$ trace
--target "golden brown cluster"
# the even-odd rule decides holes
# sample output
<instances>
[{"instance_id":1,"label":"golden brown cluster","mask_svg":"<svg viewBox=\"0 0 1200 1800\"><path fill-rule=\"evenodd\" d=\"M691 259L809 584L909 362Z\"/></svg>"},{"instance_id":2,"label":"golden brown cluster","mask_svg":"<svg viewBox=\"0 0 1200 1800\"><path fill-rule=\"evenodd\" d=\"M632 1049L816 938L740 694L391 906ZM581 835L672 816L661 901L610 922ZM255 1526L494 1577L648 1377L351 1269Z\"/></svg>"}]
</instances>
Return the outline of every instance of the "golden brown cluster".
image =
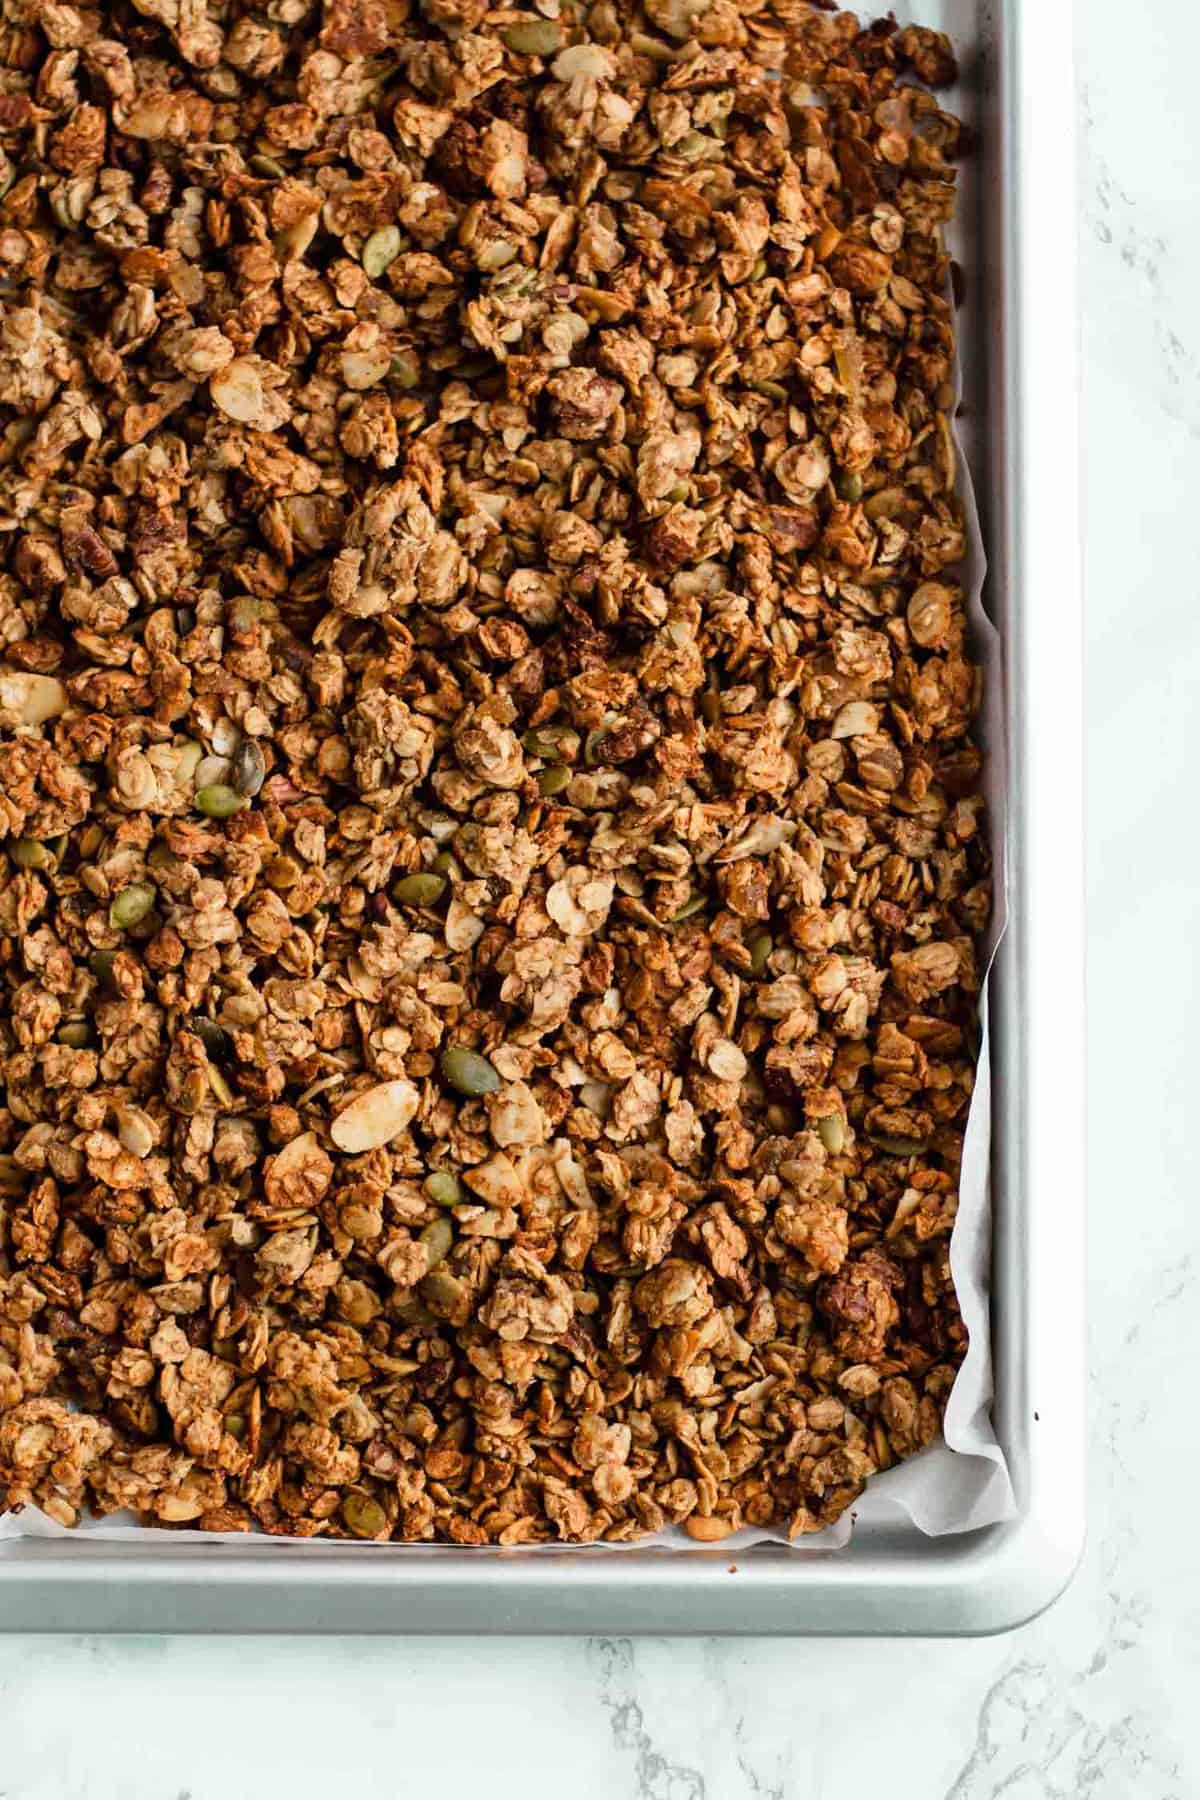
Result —
<instances>
[{"instance_id":1,"label":"golden brown cluster","mask_svg":"<svg viewBox=\"0 0 1200 1800\"><path fill-rule=\"evenodd\" d=\"M811 1532L839 1516L871 1474L932 1440L965 1343L947 1261L975 1052L976 952L990 903L952 435L954 345L944 245L960 131L928 91L955 74L944 38L790 0L540 0L536 10L469 0L7 1L0 95L0 1057L0 1500L63 1520L129 1508L147 1523L472 1544L630 1538L675 1524L710 1542L745 1524Z\"/></svg>"}]
</instances>

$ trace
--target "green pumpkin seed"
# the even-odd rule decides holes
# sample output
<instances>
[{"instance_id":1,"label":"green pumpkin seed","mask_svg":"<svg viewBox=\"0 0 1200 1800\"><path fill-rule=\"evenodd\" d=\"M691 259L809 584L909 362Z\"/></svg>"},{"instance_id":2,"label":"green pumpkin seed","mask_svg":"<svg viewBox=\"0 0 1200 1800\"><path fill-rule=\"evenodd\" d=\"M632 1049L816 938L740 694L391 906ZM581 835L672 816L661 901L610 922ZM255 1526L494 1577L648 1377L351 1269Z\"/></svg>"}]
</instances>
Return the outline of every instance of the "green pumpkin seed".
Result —
<instances>
[{"instance_id":1,"label":"green pumpkin seed","mask_svg":"<svg viewBox=\"0 0 1200 1800\"><path fill-rule=\"evenodd\" d=\"M541 771L537 778L538 789L543 796L550 797L561 793L569 786L572 779L572 771L567 765L555 763Z\"/></svg>"},{"instance_id":2,"label":"green pumpkin seed","mask_svg":"<svg viewBox=\"0 0 1200 1800\"><path fill-rule=\"evenodd\" d=\"M846 1123L843 1115L835 1114L817 1120L817 1132L827 1152L833 1155L840 1154L845 1147L846 1137Z\"/></svg>"},{"instance_id":3,"label":"green pumpkin seed","mask_svg":"<svg viewBox=\"0 0 1200 1800\"><path fill-rule=\"evenodd\" d=\"M431 1173L423 1182L423 1190L430 1200L439 1205L451 1207L461 1204L464 1198L463 1189L458 1177L452 1172L447 1170L439 1170Z\"/></svg>"},{"instance_id":4,"label":"green pumpkin seed","mask_svg":"<svg viewBox=\"0 0 1200 1800\"><path fill-rule=\"evenodd\" d=\"M373 1539L379 1537L388 1530L387 1514L383 1506L369 1495L351 1492L344 1500L341 1509L344 1522L353 1535L361 1539Z\"/></svg>"},{"instance_id":5,"label":"green pumpkin seed","mask_svg":"<svg viewBox=\"0 0 1200 1800\"><path fill-rule=\"evenodd\" d=\"M90 957L89 966L93 975L100 984L109 991L114 991L113 971L115 962L115 951L98 951Z\"/></svg>"},{"instance_id":6,"label":"green pumpkin seed","mask_svg":"<svg viewBox=\"0 0 1200 1800\"><path fill-rule=\"evenodd\" d=\"M454 1227L449 1217L439 1216L421 1231L419 1239L426 1252L428 1270L434 1270L449 1254L454 1242Z\"/></svg>"},{"instance_id":7,"label":"green pumpkin seed","mask_svg":"<svg viewBox=\"0 0 1200 1800\"><path fill-rule=\"evenodd\" d=\"M392 224L375 231L367 239L361 255L362 268L373 281L383 274L399 254L402 246L401 232Z\"/></svg>"},{"instance_id":8,"label":"green pumpkin seed","mask_svg":"<svg viewBox=\"0 0 1200 1800\"><path fill-rule=\"evenodd\" d=\"M60 1027L55 1035L60 1044L77 1049L81 1049L87 1046L90 1041L90 1027L86 1020L72 1020Z\"/></svg>"},{"instance_id":9,"label":"green pumpkin seed","mask_svg":"<svg viewBox=\"0 0 1200 1800\"><path fill-rule=\"evenodd\" d=\"M705 909L707 902L707 896L702 893L692 896L678 912L672 916L669 922L673 924L679 924L697 915Z\"/></svg>"},{"instance_id":10,"label":"green pumpkin seed","mask_svg":"<svg viewBox=\"0 0 1200 1800\"><path fill-rule=\"evenodd\" d=\"M146 857L147 866L155 870L176 871L185 866L183 860L170 850L168 846L160 841L152 845Z\"/></svg>"},{"instance_id":11,"label":"green pumpkin seed","mask_svg":"<svg viewBox=\"0 0 1200 1800\"><path fill-rule=\"evenodd\" d=\"M390 377L403 389L408 390L416 387L420 380L420 367L415 355L410 352L401 351L393 354L390 366Z\"/></svg>"},{"instance_id":12,"label":"green pumpkin seed","mask_svg":"<svg viewBox=\"0 0 1200 1800\"><path fill-rule=\"evenodd\" d=\"M28 870L45 869L54 865L54 856L46 844L32 838L24 837L14 841L10 852L13 862L20 868Z\"/></svg>"},{"instance_id":13,"label":"green pumpkin seed","mask_svg":"<svg viewBox=\"0 0 1200 1800\"><path fill-rule=\"evenodd\" d=\"M409 875L396 882L391 890L393 897L399 904L426 907L434 905L441 897L447 886L446 877L430 872L421 872Z\"/></svg>"},{"instance_id":14,"label":"green pumpkin seed","mask_svg":"<svg viewBox=\"0 0 1200 1800\"><path fill-rule=\"evenodd\" d=\"M112 901L109 911L109 922L114 929L123 930L130 929L143 921L153 909L157 896L157 890L150 883L134 883L122 890Z\"/></svg>"},{"instance_id":15,"label":"green pumpkin seed","mask_svg":"<svg viewBox=\"0 0 1200 1800\"><path fill-rule=\"evenodd\" d=\"M230 771L230 784L238 794L248 797L257 795L262 788L266 773L266 765L264 753L258 742L251 738L244 738L232 756Z\"/></svg>"},{"instance_id":16,"label":"green pumpkin seed","mask_svg":"<svg viewBox=\"0 0 1200 1800\"><path fill-rule=\"evenodd\" d=\"M864 487L862 475L857 472L843 472L837 479L837 492L842 500L851 504L857 504L862 498Z\"/></svg>"},{"instance_id":17,"label":"green pumpkin seed","mask_svg":"<svg viewBox=\"0 0 1200 1800\"><path fill-rule=\"evenodd\" d=\"M770 379L763 378L750 383L753 390L768 398L772 399L778 402L785 402L788 398L788 389L783 383Z\"/></svg>"},{"instance_id":18,"label":"green pumpkin seed","mask_svg":"<svg viewBox=\"0 0 1200 1800\"><path fill-rule=\"evenodd\" d=\"M274 158L260 153L252 156L249 160L249 167L255 173L264 178L279 180L285 179L286 169Z\"/></svg>"},{"instance_id":19,"label":"green pumpkin seed","mask_svg":"<svg viewBox=\"0 0 1200 1800\"><path fill-rule=\"evenodd\" d=\"M462 872L450 851L442 850L433 859L432 868L434 872L445 877L449 880L455 880L460 878Z\"/></svg>"},{"instance_id":20,"label":"green pumpkin seed","mask_svg":"<svg viewBox=\"0 0 1200 1800\"><path fill-rule=\"evenodd\" d=\"M580 742L579 734L569 726L559 725L545 727L527 732L522 739L523 746L529 753L547 761L558 761L571 760L577 755Z\"/></svg>"},{"instance_id":21,"label":"green pumpkin seed","mask_svg":"<svg viewBox=\"0 0 1200 1800\"><path fill-rule=\"evenodd\" d=\"M245 803L245 798L232 787L222 783L213 783L198 790L194 798L196 809L206 816L217 819L227 818L242 809Z\"/></svg>"},{"instance_id":22,"label":"green pumpkin seed","mask_svg":"<svg viewBox=\"0 0 1200 1800\"><path fill-rule=\"evenodd\" d=\"M914 1138L881 1134L870 1134L870 1143L884 1153L899 1157L905 1157L923 1153L927 1147L924 1141Z\"/></svg>"},{"instance_id":23,"label":"green pumpkin seed","mask_svg":"<svg viewBox=\"0 0 1200 1800\"><path fill-rule=\"evenodd\" d=\"M420 1292L431 1306L438 1308L438 1316L430 1311L429 1317L431 1322L436 1322L437 1316L448 1319L463 1305L468 1293L466 1284L443 1265L433 1271L423 1279L420 1285Z\"/></svg>"},{"instance_id":24,"label":"green pumpkin seed","mask_svg":"<svg viewBox=\"0 0 1200 1800\"><path fill-rule=\"evenodd\" d=\"M755 934L749 941L748 947L751 959L751 971L754 976L760 978L765 972L768 960L774 949L773 939L766 931Z\"/></svg>"},{"instance_id":25,"label":"green pumpkin seed","mask_svg":"<svg viewBox=\"0 0 1200 1800\"><path fill-rule=\"evenodd\" d=\"M394 1315L401 1324L412 1327L428 1327L437 1323L436 1317L421 1300L413 1296L397 1303L393 1309Z\"/></svg>"},{"instance_id":26,"label":"green pumpkin seed","mask_svg":"<svg viewBox=\"0 0 1200 1800\"><path fill-rule=\"evenodd\" d=\"M501 34L507 47L519 55L552 56L564 45L565 37L561 25L555 21L541 18L521 19L507 28Z\"/></svg>"},{"instance_id":27,"label":"green pumpkin seed","mask_svg":"<svg viewBox=\"0 0 1200 1800\"><path fill-rule=\"evenodd\" d=\"M220 1105L227 1106L233 1104L234 1096L232 1088L220 1070L210 1064L208 1071L208 1082L212 1093Z\"/></svg>"},{"instance_id":28,"label":"green pumpkin seed","mask_svg":"<svg viewBox=\"0 0 1200 1800\"><path fill-rule=\"evenodd\" d=\"M444 1078L453 1089L467 1097L477 1097L497 1091L501 1084L500 1077L491 1063L483 1056L462 1046L452 1046L443 1051L439 1062Z\"/></svg>"}]
</instances>

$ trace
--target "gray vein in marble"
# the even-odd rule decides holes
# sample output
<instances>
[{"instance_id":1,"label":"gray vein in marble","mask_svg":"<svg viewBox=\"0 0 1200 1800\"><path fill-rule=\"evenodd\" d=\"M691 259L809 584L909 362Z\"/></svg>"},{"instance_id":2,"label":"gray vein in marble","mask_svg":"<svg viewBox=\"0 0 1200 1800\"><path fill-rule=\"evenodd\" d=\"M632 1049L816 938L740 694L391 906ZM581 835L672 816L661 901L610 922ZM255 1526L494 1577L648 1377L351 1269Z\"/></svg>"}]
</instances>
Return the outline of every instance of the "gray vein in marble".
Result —
<instances>
[{"instance_id":1,"label":"gray vein in marble","mask_svg":"<svg viewBox=\"0 0 1200 1800\"><path fill-rule=\"evenodd\" d=\"M656 1749L645 1724L643 1709L636 1693L637 1670L633 1644L629 1639L589 1639L589 1657L598 1671L601 1703L608 1714L615 1748L633 1757L637 1800L708 1800L705 1776L695 1767L671 1762Z\"/></svg>"},{"instance_id":2,"label":"gray vein in marble","mask_svg":"<svg viewBox=\"0 0 1200 1800\"><path fill-rule=\"evenodd\" d=\"M1133 1716L1119 1717L1106 1726L1086 1716L1075 1703L1075 1695L1088 1673L1064 1683L1062 1674L1047 1663L1025 1659L1010 1664L985 1693L979 1715L974 1749L943 1800L1001 1800L1001 1796L1020 1794L1020 1800L1097 1800L1137 1795L1137 1800L1185 1800L1177 1765L1163 1765L1156 1755L1143 1724Z\"/></svg>"}]
</instances>

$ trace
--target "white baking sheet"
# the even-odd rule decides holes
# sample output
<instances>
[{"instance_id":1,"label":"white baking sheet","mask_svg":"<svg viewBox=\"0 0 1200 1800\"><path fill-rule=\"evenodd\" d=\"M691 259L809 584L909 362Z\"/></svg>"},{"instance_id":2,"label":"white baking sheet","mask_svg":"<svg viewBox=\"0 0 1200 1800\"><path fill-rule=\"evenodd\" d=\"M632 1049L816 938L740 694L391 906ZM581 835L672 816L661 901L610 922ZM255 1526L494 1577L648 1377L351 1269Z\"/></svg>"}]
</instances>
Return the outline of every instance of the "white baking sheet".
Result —
<instances>
[{"instance_id":1,"label":"white baking sheet","mask_svg":"<svg viewBox=\"0 0 1200 1800\"><path fill-rule=\"evenodd\" d=\"M791 1541L795 1551L834 1549L846 1544L857 1525L906 1524L928 1537L959 1533L1000 1522L1015 1513L1015 1498L1007 1465L990 1420L993 1383L989 1304L991 1091L988 977L981 998L981 1051L965 1139L958 1212L950 1246L951 1264L970 1346L946 1406L943 1440L873 1479L864 1495L834 1527ZM968 549L964 572L973 654L984 670L984 705L978 736L986 755L984 785L994 863L994 908L982 961L989 972L1008 914L1007 768L1002 644L983 604L986 560L975 494L963 450L963 434L956 429L960 490L967 515ZM178 1548L181 1541L247 1543L246 1535L143 1527L119 1513L102 1520L86 1518L70 1532L33 1508L0 1517L0 1537L88 1537L139 1541L148 1554ZM962 170L959 212L949 237L967 271L969 287L978 292L977 260L968 221L973 217L973 172L968 162ZM965 15L961 0L920 0L892 7L901 23L915 21L948 30L958 44ZM695 1552L697 1545L677 1528L633 1545L592 1545L597 1553L656 1545ZM986 326L970 302L958 319L961 356L970 361L973 339ZM748 1529L721 1542L723 1554L764 1542L788 1543L784 1533ZM299 1539L255 1534L256 1546L303 1544L317 1556L330 1547L318 1539ZM971 94L963 88L943 97L945 106L971 122ZM362 1543L354 1548L403 1557L413 1545ZM515 1554L482 1545L475 1555ZM521 1555L560 1546L522 1546Z\"/></svg>"}]
</instances>

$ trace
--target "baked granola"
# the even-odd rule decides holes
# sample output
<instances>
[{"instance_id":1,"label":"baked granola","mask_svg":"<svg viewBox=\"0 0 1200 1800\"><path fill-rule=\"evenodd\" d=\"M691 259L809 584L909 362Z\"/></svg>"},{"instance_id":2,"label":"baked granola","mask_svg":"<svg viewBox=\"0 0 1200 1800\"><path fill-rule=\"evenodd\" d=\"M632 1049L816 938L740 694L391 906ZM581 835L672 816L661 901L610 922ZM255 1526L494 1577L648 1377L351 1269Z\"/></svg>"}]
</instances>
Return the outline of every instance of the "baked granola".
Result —
<instances>
[{"instance_id":1,"label":"baked granola","mask_svg":"<svg viewBox=\"0 0 1200 1800\"><path fill-rule=\"evenodd\" d=\"M4 1L0 229L0 860L0 1498L67 1523L128 1508L147 1524L466 1544L629 1539L675 1525L710 1543L745 1525L809 1533L838 1518L873 1474L932 1441L966 1343L949 1267L990 886L952 433L954 340L943 227L953 210L960 129L929 91L955 75L945 38L792 0L540 0L536 10L478 0Z\"/></svg>"}]
</instances>

